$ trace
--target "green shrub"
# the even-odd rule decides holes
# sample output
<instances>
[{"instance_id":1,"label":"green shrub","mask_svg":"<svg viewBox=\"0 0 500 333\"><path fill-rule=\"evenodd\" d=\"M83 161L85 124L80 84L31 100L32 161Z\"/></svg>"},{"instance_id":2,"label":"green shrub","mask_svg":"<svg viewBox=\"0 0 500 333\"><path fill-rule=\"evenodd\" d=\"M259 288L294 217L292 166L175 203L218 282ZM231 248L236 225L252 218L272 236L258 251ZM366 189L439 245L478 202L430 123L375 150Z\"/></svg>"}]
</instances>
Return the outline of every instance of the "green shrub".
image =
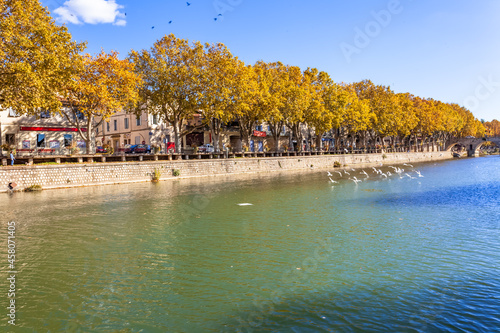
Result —
<instances>
[{"instance_id":1,"label":"green shrub","mask_svg":"<svg viewBox=\"0 0 500 333\"><path fill-rule=\"evenodd\" d=\"M152 180L154 181L158 181L160 179L161 175L160 169L156 168L154 168L152 175Z\"/></svg>"},{"instance_id":2,"label":"green shrub","mask_svg":"<svg viewBox=\"0 0 500 333\"><path fill-rule=\"evenodd\" d=\"M40 185L38 185L34 184L36 185L32 185L24 189L25 192L29 192L40 191L42 190L42 186Z\"/></svg>"},{"instance_id":3,"label":"green shrub","mask_svg":"<svg viewBox=\"0 0 500 333\"><path fill-rule=\"evenodd\" d=\"M173 169L172 174L173 172L173 176L178 177L176 176L180 176L181 173L179 169Z\"/></svg>"},{"instance_id":4,"label":"green shrub","mask_svg":"<svg viewBox=\"0 0 500 333\"><path fill-rule=\"evenodd\" d=\"M335 161L333 166L336 167L340 167L341 165L342 164L338 161Z\"/></svg>"}]
</instances>

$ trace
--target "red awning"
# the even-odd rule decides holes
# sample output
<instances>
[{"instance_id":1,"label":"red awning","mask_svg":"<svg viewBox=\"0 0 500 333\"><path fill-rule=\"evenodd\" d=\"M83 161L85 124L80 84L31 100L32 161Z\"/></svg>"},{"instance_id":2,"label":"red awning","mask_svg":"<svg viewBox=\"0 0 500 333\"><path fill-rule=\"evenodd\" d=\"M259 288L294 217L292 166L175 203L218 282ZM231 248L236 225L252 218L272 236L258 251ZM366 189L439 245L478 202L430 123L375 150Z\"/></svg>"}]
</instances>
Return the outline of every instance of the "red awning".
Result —
<instances>
[{"instance_id":1,"label":"red awning","mask_svg":"<svg viewBox=\"0 0 500 333\"><path fill-rule=\"evenodd\" d=\"M76 132L79 130L76 128L68 128L48 127L31 127L21 126L20 129L22 131L46 131L65 132ZM88 130L85 128L81 128L82 132L86 132Z\"/></svg>"},{"instance_id":2,"label":"red awning","mask_svg":"<svg viewBox=\"0 0 500 333\"><path fill-rule=\"evenodd\" d=\"M258 137L266 137L266 132L254 130L253 132L253 136Z\"/></svg>"}]
</instances>

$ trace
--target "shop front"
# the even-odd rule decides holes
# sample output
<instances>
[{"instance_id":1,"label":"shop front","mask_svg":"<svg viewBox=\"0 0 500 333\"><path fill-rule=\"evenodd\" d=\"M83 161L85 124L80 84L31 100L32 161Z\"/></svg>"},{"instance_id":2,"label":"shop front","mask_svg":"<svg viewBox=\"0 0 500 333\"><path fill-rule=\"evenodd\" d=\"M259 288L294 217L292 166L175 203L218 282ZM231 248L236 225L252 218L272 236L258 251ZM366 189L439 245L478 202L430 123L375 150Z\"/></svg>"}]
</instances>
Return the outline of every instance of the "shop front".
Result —
<instances>
[{"instance_id":1,"label":"shop front","mask_svg":"<svg viewBox=\"0 0 500 333\"><path fill-rule=\"evenodd\" d=\"M59 127L50 127L20 126L17 135L16 151L18 155L42 155L46 154L61 155L79 153L86 153L86 143L78 134L78 130L75 128ZM85 132L86 128L81 130Z\"/></svg>"}]
</instances>

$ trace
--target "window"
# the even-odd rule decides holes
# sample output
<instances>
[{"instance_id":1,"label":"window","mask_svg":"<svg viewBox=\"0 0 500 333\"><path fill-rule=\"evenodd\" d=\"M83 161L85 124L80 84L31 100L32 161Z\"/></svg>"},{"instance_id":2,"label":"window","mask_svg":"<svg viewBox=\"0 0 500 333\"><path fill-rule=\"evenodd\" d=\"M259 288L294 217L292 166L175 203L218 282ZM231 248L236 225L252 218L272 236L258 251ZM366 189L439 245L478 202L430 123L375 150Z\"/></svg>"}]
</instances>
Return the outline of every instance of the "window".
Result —
<instances>
[{"instance_id":1,"label":"window","mask_svg":"<svg viewBox=\"0 0 500 333\"><path fill-rule=\"evenodd\" d=\"M110 131L110 127L109 122L106 123L107 131L108 133Z\"/></svg>"},{"instance_id":2,"label":"window","mask_svg":"<svg viewBox=\"0 0 500 333\"><path fill-rule=\"evenodd\" d=\"M76 110L75 115L78 120L83 120L85 118L83 113L79 111L77 111Z\"/></svg>"},{"instance_id":3,"label":"window","mask_svg":"<svg viewBox=\"0 0 500 333\"><path fill-rule=\"evenodd\" d=\"M130 119L126 118L124 120L124 128L127 129L129 128L129 120Z\"/></svg>"},{"instance_id":4,"label":"window","mask_svg":"<svg viewBox=\"0 0 500 333\"><path fill-rule=\"evenodd\" d=\"M37 134L37 148L45 148L45 134Z\"/></svg>"},{"instance_id":5,"label":"window","mask_svg":"<svg viewBox=\"0 0 500 333\"><path fill-rule=\"evenodd\" d=\"M155 125L159 124L158 123L158 117L157 115L153 115L152 119L152 123Z\"/></svg>"},{"instance_id":6,"label":"window","mask_svg":"<svg viewBox=\"0 0 500 333\"><path fill-rule=\"evenodd\" d=\"M117 120L114 120L114 130L117 131Z\"/></svg>"},{"instance_id":7,"label":"window","mask_svg":"<svg viewBox=\"0 0 500 333\"><path fill-rule=\"evenodd\" d=\"M49 118L51 117L50 112L51 111L42 111L40 115L40 118Z\"/></svg>"},{"instance_id":8,"label":"window","mask_svg":"<svg viewBox=\"0 0 500 333\"><path fill-rule=\"evenodd\" d=\"M5 139L5 143L10 146L14 146L15 144L15 134L6 134Z\"/></svg>"},{"instance_id":9,"label":"window","mask_svg":"<svg viewBox=\"0 0 500 333\"><path fill-rule=\"evenodd\" d=\"M99 127L96 127L96 134L99 134Z\"/></svg>"},{"instance_id":10,"label":"window","mask_svg":"<svg viewBox=\"0 0 500 333\"><path fill-rule=\"evenodd\" d=\"M8 109L9 113L8 116L11 117L19 117L19 116L16 111L11 108Z\"/></svg>"},{"instance_id":11,"label":"window","mask_svg":"<svg viewBox=\"0 0 500 333\"><path fill-rule=\"evenodd\" d=\"M141 119L142 118L138 117L136 119L136 124L137 126L141 126Z\"/></svg>"},{"instance_id":12,"label":"window","mask_svg":"<svg viewBox=\"0 0 500 333\"><path fill-rule=\"evenodd\" d=\"M263 130L263 126L261 125L257 125L256 128L257 131L262 131Z\"/></svg>"},{"instance_id":13,"label":"window","mask_svg":"<svg viewBox=\"0 0 500 333\"><path fill-rule=\"evenodd\" d=\"M64 146L67 148L71 146L73 141L73 136L70 134L65 134L64 137Z\"/></svg>"},{"instance_id":14,"label":"window","mask_svg":"<svg viewBox=\"0 0 500 333\"><path fill-rule=\"evenodd\" d=\"M135 144L140 144L140 136L136 136L135 139Z\"/></svg>"}]
</instances>

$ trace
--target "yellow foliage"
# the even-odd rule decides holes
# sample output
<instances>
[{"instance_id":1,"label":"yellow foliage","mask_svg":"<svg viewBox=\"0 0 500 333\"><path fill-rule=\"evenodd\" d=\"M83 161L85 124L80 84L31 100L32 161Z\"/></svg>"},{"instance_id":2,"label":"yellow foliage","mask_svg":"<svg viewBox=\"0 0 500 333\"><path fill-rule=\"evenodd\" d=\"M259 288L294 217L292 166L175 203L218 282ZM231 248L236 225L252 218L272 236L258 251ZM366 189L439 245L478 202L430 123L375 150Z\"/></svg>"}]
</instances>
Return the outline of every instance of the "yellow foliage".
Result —
<instances>
[{"instance_id":1,"label":"yellow foliage","mask_svg":"<svg viewBox=\"0 0 500 333\"><path fill-rule=\"evenodd\" d=\"M61 107L61 94L71 82L76 69L75 65L79 60L79 53L85 49L85 43L77 43L73 41L65 26L59 26L55 24L46 8L42 7L38 0L0 0L0 100L3 108L12 107L20 114L36 114L41 108L56 110Z\"/></svg>"}]
</instances>

